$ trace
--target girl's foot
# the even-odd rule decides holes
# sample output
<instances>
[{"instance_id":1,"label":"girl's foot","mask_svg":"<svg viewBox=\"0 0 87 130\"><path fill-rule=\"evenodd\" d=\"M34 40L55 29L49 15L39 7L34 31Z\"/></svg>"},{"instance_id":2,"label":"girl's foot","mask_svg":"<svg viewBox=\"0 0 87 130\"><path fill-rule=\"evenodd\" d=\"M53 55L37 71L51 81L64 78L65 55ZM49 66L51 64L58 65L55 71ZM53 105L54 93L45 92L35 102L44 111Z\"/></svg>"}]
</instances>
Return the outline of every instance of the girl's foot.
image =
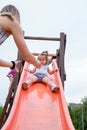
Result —
<instances>
[{"instance_id":1,"label":"girl's foot","mask_svg":"<svg viewBox=\"0 0 87 130\"><path fill-rule=\"evenodd\" d=\"M51 88L52 92L56 93L54 92L58 92L59 88L59 87L53 84L52 86L52 90Z\"/></svg>"},{"instance_id":2,"label":"girl's foot","mask_svg":"<svg viewBox=\"0 0 87 130\"><path fill-rule=\"evenodd\" d=\"M28 89L28 85L25 81L22 85L22 87L25 91L26 90Z\"/></svg>"}]
</instances>

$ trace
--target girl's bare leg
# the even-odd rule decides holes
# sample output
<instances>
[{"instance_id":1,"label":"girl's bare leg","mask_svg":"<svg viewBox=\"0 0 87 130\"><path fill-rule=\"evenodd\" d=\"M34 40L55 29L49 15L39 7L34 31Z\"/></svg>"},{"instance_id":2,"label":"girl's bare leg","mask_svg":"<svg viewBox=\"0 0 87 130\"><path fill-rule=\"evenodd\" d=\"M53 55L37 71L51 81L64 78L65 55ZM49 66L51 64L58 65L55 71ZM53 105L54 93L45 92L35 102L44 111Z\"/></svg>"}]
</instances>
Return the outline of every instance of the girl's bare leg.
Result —
<instances>
[{"instance_id":1,"label":"girl's bare leg","mask_svg":"<svg viewBox=\"0 0 87 130\"><path fill-rule=\"evenodd\" d=\"M50 86L51 86L52 93L53 92L57 92L59 88L59 87L55 85L57 84L54 84L51 80L50 81L48 77L44 77L42 80L42 82L43 82L49 85Z\"/></svg>"},{"instance_id":2,"label":"girl's bare leg","mask_svg":"<svg viewBox=\"0 0 87 130\"><path fill-rule=\"evenodd\" d=\"M29 84L30 85L38 80L39 79L35 76L32 76L32 77L24 82L23 82L22 87L25 91L26 90L29 88Z\"/></svg>"}]
</instances>

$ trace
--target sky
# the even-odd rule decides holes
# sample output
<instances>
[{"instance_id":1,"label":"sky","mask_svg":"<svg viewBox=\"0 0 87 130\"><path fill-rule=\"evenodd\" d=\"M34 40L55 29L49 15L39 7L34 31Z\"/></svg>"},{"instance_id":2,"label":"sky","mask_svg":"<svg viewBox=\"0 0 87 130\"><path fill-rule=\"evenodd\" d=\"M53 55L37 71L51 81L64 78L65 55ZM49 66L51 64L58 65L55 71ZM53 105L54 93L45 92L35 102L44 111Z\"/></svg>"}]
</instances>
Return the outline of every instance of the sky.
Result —
<instances>
[{"instance_id":1,"label":"sky","mask_svg":"<svg viewBox=\"0 0 87 130\"><path fill-rule=\"evenodd\" d=\"M34 36L51 37L55 37L59 38L60 37L60 33L63 32L65 33L67 37L65 55L65 66L66 76L65 87L64 92L66 100L69 103L78 103L82 100L81 99L87 96L87 79L86 81L87 75L87 0L35 0L24 0L26 1L20 0L0 0L0 9L4 6L8 4L12 4L16 6L20 12L21 18L21 26L24 31L26 36ZM56 48L57 50L59 46L59 42L45 41L36 41L26 40L26 42L31 52L41 52L44 50L48 50L49 53L56 53ZM14 43L12 36L10 36L2 46L1 44L0 51L0 58L1 58L8 61L16 60L17 56L17 48L15 44ZM8 68L4 68L0 67L0 103L2 106L5 102L10 82L7 76L6 76L9 70Z\"/></svg>"}]
</instances>

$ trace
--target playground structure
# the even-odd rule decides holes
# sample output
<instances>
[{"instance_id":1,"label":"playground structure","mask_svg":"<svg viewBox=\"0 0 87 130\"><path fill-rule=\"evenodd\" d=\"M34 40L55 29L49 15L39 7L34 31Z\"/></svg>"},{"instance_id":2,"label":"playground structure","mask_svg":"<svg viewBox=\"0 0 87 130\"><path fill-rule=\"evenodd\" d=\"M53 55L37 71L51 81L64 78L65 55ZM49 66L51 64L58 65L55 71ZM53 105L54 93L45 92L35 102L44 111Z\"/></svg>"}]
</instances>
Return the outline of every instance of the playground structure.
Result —
<instances>
[{"instance_id":1,"label":"playground structure","mask_svg":"<svg viewBox=\"0 0 87 130\"><path fill-rule=\"evenodd\" d=\"M24 80L27 76L29 76L31 75L23 70L21 73L21 64L18 65L19 71L15 76L12 84L11 85L10 90L7 97L3 110L2 114L0 118L0 124L1 130L25 130L25 129L43 130L47 129L48 130L74 130L74 128L71 119L69 115L67 104L65 100L64 93L64 81L66 80L66 76L64 64L64 60L66 43L66 36L64 33L60 33L60 38L39 37L24 36L25 39L34 40L44 40L55 41L59 41L60 43L59 49L56 50L56 54L49 54L49 56L52 56L56 58L56 62L54 59L54 66L56 67L57 71L57 72L50 77L50 75L47 76L50 78L56 79L52 81L59 85L59 89L60 88L58 93L56 94L53 93L49 90L48 90L46 85L39 83L37 83L31 86L31 87L27 92L22 90L21 87L21 85ZM18 51L18 55L17 60L23 60L19 52ZM37 111L37 107L35 107L35 110L33 105L38 106L39 109ZM38 54L34 52L33 54L35 55L39 55ZM25 63L24 67L25 67L27 63ZM45 105L48 104L48 107ZM40 96L45 95L42 97ZM32 115L29 114L33 113L32 114ZM41 114L44 113L44 115ZM31 102L30 100L31 98ZM47 103L46 101L47 99ZM53 105L53 109L52 107ZM23 119L23 123L22 121Z\"/></svg>"}]
</instances>

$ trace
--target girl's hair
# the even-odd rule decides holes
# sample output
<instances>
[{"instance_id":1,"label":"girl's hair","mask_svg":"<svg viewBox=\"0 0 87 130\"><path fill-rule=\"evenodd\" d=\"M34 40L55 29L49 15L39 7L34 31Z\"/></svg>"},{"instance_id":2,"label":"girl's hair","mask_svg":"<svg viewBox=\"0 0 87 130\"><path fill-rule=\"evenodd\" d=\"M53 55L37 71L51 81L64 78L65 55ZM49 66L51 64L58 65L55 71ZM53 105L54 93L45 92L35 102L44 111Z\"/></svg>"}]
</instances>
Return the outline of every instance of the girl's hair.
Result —
<instances>
[{"instance_id":1,"label":"girl's hair","mask_svg":"<svg viewBox=\"0 0 87 130\"><path fill-rule=\"evenodd\" d=\"M15 6L11 5L7 5L1 9L0 14L2 16L7 16L12 20L16 19L20 24L20 14L18 10Z\"/></svg>"},{"instance_id":2,"label":"girl's hair","mask_svg":"<svg viewBox=\"0 0 87 130\"><path fill-rule=\"evenodd\" d=\"M48 53L48 51L44 51L38 56L38 60L40 56L44 56L47 62L47 64L49 64Z\"/></svg>"}]
</instances>

